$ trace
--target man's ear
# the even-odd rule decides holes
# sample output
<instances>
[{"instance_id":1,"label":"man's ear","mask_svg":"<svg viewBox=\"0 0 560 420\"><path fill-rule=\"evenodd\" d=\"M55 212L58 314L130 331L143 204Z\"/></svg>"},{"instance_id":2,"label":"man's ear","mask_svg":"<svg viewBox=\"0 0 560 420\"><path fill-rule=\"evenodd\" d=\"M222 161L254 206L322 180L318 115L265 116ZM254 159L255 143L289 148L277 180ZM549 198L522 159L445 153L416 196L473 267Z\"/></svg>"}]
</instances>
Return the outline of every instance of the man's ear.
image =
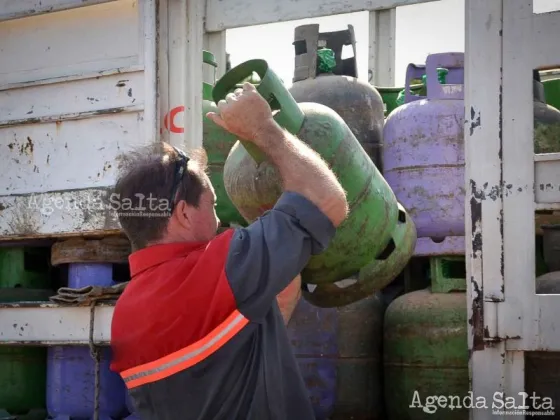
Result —
<instances>
[{"instance_id":1,"label":"man's ear","mask_svg":"<svg viewBox=\"0 0 560 420\"><path fill-rule=\"evenodd\" d=\"M191 206L188 205L185 200L180 200L176 205L173 217L175 217L177 222L181 226L185 229L191 229L191 223L192 219L191 214L192 210Z\"/></svg>"}]
</instances>

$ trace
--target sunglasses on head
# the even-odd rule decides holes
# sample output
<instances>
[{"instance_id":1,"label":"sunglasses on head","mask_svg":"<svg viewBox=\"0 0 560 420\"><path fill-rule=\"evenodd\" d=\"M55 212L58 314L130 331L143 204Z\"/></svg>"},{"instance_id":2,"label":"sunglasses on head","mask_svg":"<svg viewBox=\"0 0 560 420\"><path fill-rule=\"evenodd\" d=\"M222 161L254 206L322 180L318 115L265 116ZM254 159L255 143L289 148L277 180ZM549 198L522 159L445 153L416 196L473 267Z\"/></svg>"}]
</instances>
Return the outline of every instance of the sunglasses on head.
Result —
<instances>
[{"instance_id":1,"label":"sunglasses on head","mask_svg":"<svg viewBox=\"0 0 560 420\"><path fill-rule=\"evenodd\" d=\"M190 159L184 152L173 146L174 150L177 152L178 158L175 162L174 179L169 202L170 204L170 209L169 211L171 215L174 209L175 203L176 194L180 184L187 169L187 165Z\"/></svg>"}]
</instances>

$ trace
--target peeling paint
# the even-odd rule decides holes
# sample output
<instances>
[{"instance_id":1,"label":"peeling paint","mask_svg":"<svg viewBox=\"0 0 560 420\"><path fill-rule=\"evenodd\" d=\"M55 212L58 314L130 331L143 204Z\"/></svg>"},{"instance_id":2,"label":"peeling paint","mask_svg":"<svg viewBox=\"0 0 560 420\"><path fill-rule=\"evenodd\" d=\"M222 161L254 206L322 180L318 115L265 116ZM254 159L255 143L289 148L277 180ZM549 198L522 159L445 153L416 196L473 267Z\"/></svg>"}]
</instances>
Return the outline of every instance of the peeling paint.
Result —
<instances>
[{"instance_id":1,"label":"peeling paint","mask_svg":"<svg viewBox=\"0 0 560 420\"><path fill-rule=\"evenodd\" d=\"M471 285L473 290L472 309L472 316L468 321L472 328L473 336L473 342L472 351L480 351L484 350L484 325L483 302L483 297L482 292L478 284L471 275Z\"/></svg>"},{"instance_id":2,"label":"peeling paint","mask_svg":"<svg viewBox=\"0 0 560 420\"><path fill-rule=\"evenodd\" d=\"M471 190L470 209L471 207L472 245L472 258L476 259L482 251L482 234L481 230L482 218L482 203L483 195L477 190L475 181L471 179L470 182Z\"/></svg>"},{"instance_id":3,"label":"peeling paint","mask_svg":"<svg viewBox=\"0 0 560 420\"><path fill-rule=\"evenodd\" d=\"M481 125L481 121L480 112L477 113L474 108L475 107L471 107L470 114L470 118L471 120L469 129L471 137L473 135L475 128L480 127Z\"/></svg>"}]
</instances>

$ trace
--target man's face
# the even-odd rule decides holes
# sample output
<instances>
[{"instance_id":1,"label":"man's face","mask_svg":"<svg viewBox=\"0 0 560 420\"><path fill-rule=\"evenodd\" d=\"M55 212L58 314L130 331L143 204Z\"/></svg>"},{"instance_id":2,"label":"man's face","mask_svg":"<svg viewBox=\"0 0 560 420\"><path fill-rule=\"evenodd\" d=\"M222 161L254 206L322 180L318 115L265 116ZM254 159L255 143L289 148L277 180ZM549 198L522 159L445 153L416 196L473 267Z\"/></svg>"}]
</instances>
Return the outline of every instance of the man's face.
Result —
<instances>
[{"instance_id":1,"label":"man's face","mask_svg":"<svg viewBox=\"0 0 560 420\"><path fill-rule=\"evenodd\" d=\"M207 187L201 195L198 208L191 207L189 213L189 217L194 235L198 241L207 241L215 237L220 223L216 213L216 195L210 181L205 174Z\"/></svg>"}]
</instances>

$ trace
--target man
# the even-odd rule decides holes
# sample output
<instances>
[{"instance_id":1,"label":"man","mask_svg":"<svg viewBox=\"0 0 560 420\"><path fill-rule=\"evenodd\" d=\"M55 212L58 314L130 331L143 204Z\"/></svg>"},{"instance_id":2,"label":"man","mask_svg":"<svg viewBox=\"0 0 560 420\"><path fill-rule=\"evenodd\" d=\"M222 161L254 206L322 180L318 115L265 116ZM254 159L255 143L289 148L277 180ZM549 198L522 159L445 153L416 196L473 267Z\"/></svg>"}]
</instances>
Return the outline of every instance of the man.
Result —
<instances>
[{"instance_id":1,"label":"man","mask_svg":"<svg viewBox=\"0 0 560 420\"><path fill-rule=\"evenodd\" d=\"M130 257L131 281L116 305L112 326L113 369L123 377L140 418L144 420L265 420L269 419L312 420L314 416L307 392L295 360L276 298L302 270L311 256L325 250L335 233L335 229L346 217L348 208L344 191L331 171L316 153L277 125L268 104L249 83L218 104L219 114L209 113L208 117L237 137L253 143L276 165L282 178L284 191L274 208L246 228L232 229L216 236L219 222L215 212L216 196L208 178L204 173L205 159L203 154L192 152L189 157L167 145L159 146L160 153L153 156L133 156L125 175L118 180L115 191L122 203L129 199L135 211L145 207L138 201L145 196L170 197L171 217L133 217L135 212L123 212L118 218L134 249Z\"/></svg>"}]
</instances>

